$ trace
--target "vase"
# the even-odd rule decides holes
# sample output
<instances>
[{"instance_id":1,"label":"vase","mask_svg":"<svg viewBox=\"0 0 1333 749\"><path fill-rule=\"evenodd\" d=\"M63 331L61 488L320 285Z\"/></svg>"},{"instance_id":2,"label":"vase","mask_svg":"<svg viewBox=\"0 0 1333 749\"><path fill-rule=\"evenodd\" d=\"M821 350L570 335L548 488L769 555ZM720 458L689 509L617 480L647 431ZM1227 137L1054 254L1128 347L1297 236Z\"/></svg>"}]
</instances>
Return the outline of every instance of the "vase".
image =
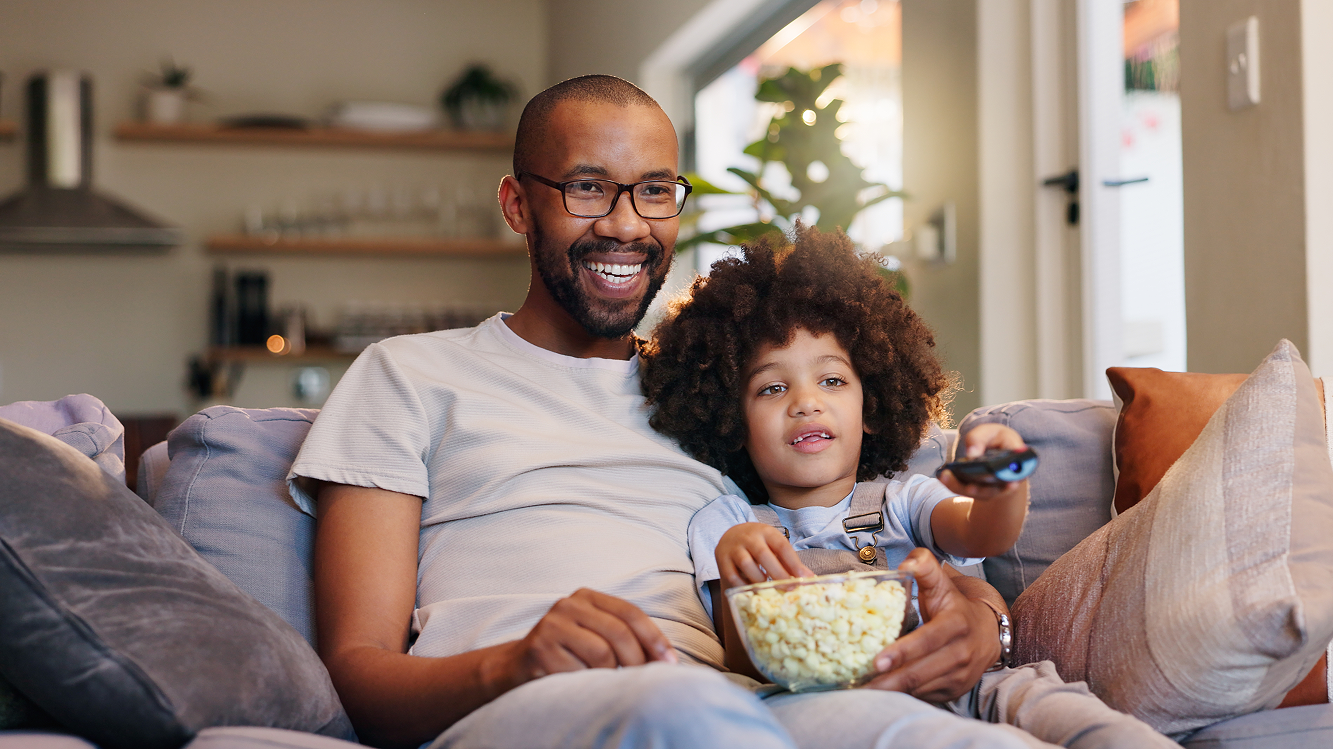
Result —
<instances>
[{"instance_id":1,"label":"vase","mask_svg":"<svg viewBox=\"0 0 1333 749\"><path fill-rule=\"evenodd\" d=\"M147 121L153 124L164 125L177 124L184 121L187 101L187 95L185 90L180 88L152 88L147 90L145 98L145 112Z\"/></svg>"}]
</instances>

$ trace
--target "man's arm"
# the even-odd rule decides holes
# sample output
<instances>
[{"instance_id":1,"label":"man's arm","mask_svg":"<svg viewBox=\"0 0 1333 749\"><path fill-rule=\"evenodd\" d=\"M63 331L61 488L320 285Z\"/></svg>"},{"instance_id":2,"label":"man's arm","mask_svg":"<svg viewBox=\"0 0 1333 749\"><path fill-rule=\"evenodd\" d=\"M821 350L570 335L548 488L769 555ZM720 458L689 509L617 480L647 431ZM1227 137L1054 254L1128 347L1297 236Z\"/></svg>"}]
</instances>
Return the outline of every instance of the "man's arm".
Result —
<instances>
[{"instance_id":1,"label":"man's arm","mask_svg":"<svg viewBox=\"0 0 1333 749\"><path fill-rule=\"evenodd\" d=\"M516 686L549 673L587 668L639 665L649 660L675 661L671 645L647 616L630 603L585 588L556 603L524 639L440 659L406 655L411 619L416 599L417 556L422 499L414 496L377 489L328 484L319 490L314 572L319 653L362 741L381 746L415 746L432 738L464 716Z\"/></svg>"},{"instance_id":2,"label":"man's arm","mask_svg":"<svg viewBox=\"0 0 1333 749\"><path fill-rule=\"evenodd\" d=\"M876 668L884 674L869 683L869 687L905 692L929 702L944 702L960 696L974 686L986 670L1000 658L999 625L992 606L1002 612L1008 611L1003 599L993 587L981 580L962 575L952 568L942 567L928 550L917 548L898 568L913 573L918 584L918 598L924 622L920 627L896 641L876 657Z\"/></svg>"}]
</instances>

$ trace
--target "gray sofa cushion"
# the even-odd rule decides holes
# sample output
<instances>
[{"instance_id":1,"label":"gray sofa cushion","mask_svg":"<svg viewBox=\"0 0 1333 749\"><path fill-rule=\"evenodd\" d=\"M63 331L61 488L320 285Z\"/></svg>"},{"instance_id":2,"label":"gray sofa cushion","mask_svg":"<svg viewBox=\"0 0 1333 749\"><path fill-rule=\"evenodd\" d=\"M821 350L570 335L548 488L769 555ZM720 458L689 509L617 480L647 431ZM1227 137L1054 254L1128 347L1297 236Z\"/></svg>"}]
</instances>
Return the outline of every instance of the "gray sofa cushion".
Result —
<instances>
[{"instance_id":1,"label":"gray sofa cushion","mask_svg":"<svg viewBox=\"0 0 1333 749\"><path fill-rule=\"evenodd\" d=\"M163 440L151 446L141 454L136 479L136 493L151 506L156 507L158 496L170 463L167 440Z\"/></svg>"},{"instance_id":2,"label":"gray sofa cushion","mask_svg":"<svg viewBox=\"0 0 1333 749\"><path fill-rule=\"evenodd\" d=\"M126 487L69 446L36 431L0 419L0 612L0 674L68 729L108 749L120 747L179 747L204 728L217 725L253 725L297 729L345 738L354 735L324 668L308 644L277 615L245 594L192 550L157 514Z\"/></svg>"},{"instance_id":3,"label":"gray sofa cushion","mask_svg":"<svg viewBox=\"0 0 1333 749\"><path fill-rule=\"evenodd\" d=\"M987 581L997 589L1009 604L1059 557L1110 520L1110 507L1113 491L1111 436L1116 414L1112 402L1091 400L1028 400L973 410L960 424L958 445L969 430L982 423L999 423L1013 427L1038 454L1041 464L1030 480L1030 511L1019 539L1008 553L987 559L983 564Z\"/></svg>"},{"instance_id":4,"label":"gray sofa cushion","mask_svg":"<svg viewBox=\"0 0 1333 749\"><path fill-rule=\"evenodd\" d=\"M63 734L40 731L25 731L0 731L0 749L98 749L95 745L77 737Z\"/></svg>"},{"instance_id":5,"label":"gray sofa cushion","mask_svg":"<svg viewBox=\"0 0 1333 749\"><path fill-rule=\"evenodd\" d=\"M917 449L909 459L907 468L900 474L894 474L895 479L917 474L934 477L939 468L952 459L954 447L958 434L956 430L942 430L937 424L932 422Z\"/></svg>"},{"instance_id":6,"label":"gray sofa cushion","mask_svg":"<svg viewBox=\"0 0 1333 749\"><path fill-rule=\"evenodd\" d=\"M203 730L185 749L354 749L360 744L353 744L340 740L312 734L272 728L244 727L220 727ZM0 749L5 749L2 743Z\"/></svg>"},{"instance_id":7,"label":"gray sofa cushion","mask_svg":"<svg viewBox=\"0 0 1333 749\"><path fill-rule=\"evenodd\" d=\"M168 435L169 463L153 507L208 561L242 589L280 615L314 646L313 589L312 567L314 519L300 511L289 496L286 476L318 410L285 408L255 409L215 406L194 414Z\"/></svg>"},{"instance_id":8,"label":"gray sofa cushion","mask_svg":"<svg viewBox=\"0 0 1333 749\"><path fill-rule=\"evenodd\" d=\"M69 395L54 401L22 401L0 406L0 417L52 436L73 447L123 483L126 479L124 437L124 427L99 399L87 394Z\"/></svg>"},{"instance_id":9,"label":"gray sofa cushion","mask_svg":"<svg viewBox=\"0 0 1333 749\"><path fill-rule=\"evenodd\" d=\"M1325 749L1333 745L1333 705L1324 704L1264 711L1216 723L1200 730L1180 742L1189 749Z\"/></svg>"}]
</instances>

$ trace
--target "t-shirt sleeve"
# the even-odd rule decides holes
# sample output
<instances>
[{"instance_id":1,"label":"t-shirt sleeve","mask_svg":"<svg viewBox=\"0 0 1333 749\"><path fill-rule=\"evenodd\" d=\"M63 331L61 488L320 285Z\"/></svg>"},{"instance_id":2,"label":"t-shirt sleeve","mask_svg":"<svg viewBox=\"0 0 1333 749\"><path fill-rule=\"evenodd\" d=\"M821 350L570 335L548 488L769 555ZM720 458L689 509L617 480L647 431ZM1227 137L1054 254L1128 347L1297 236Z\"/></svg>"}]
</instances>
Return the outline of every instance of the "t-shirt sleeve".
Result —
<instances>
[{"instance_id":1,"label":"t-shirt sleeve","mask_svg":"<svg viewBox=\"0 0 1333 749\"><path fill-rule=\"evenodd\" d=\"M289 492L299 507L308 514L315 515L315 502L301 479L307 479L382 489L425 498L430 493L426 466L431 447L431 430L415 388L384 345L372 344L352 364L329 397L314 423L288 475Z\"/></svg>"},{"instance_id":2,"label":"t-shirt sleeve","mask_svg":"<svg viewBox=\"0 0 1333 749\"><path fill-rule=\"evenodd\" d=\"M886 497L886 503L902 502L899 508L887 508L890 512L899 511L907 518L909 529L918 546L928 549L942 561L957 567L968 566L981 563L983 558L956 557L941 550L934 539L930 521L935 507L941 502L957 495L936 479L918 474L910 477L904 482L896 498Z\"/></svg>"},{"instance_id":3,"label":"t-shirt sleeve","mask_svg":"<svg viewBox=\"0 0 1333 749\"><path fill-rule=\"evenodd\" d=\"M735 495L723 495L698 510L691 519L687 531L690 554L695 567L695 588L709 616L713 617L711 597L706 588L708 582L720 579L715 553L720 538L730 528L741 523L755 522L757 518L747 501Z\"/></svg>"}]
</instances>

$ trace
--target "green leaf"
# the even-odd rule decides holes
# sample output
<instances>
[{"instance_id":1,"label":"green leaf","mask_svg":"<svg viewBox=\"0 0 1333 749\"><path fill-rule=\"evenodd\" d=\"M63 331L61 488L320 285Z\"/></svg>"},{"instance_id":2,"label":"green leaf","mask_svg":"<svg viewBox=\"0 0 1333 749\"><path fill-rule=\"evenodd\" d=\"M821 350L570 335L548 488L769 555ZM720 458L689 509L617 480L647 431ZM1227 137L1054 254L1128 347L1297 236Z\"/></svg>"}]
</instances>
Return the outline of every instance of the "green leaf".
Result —
<instances>
[{"instance_id":1,"label":"green leaf","mask_svg":"<svg viewBox=\"0 0 1333 749\"><path fill-rule=\"evenodd\" d=\"M691 195L720 194L737 195L744 194L720 188L708 181L698 174L691 172L683 175L693 187Z\"/></svg>"},{"instance_id":2,"label":"green leaf","mask_svg":"<svg viewBox=\"0 0 1333 749\"><path fill-rule=\"evenodd\" d=\"M757 222L729 227L708 232L701 233L677 242L676 251L679 252L699 244L708 243L728 245L732 246L739 245L766 234L783 232L783 228L775 223Z\"/></svg>"}]
</instances>

